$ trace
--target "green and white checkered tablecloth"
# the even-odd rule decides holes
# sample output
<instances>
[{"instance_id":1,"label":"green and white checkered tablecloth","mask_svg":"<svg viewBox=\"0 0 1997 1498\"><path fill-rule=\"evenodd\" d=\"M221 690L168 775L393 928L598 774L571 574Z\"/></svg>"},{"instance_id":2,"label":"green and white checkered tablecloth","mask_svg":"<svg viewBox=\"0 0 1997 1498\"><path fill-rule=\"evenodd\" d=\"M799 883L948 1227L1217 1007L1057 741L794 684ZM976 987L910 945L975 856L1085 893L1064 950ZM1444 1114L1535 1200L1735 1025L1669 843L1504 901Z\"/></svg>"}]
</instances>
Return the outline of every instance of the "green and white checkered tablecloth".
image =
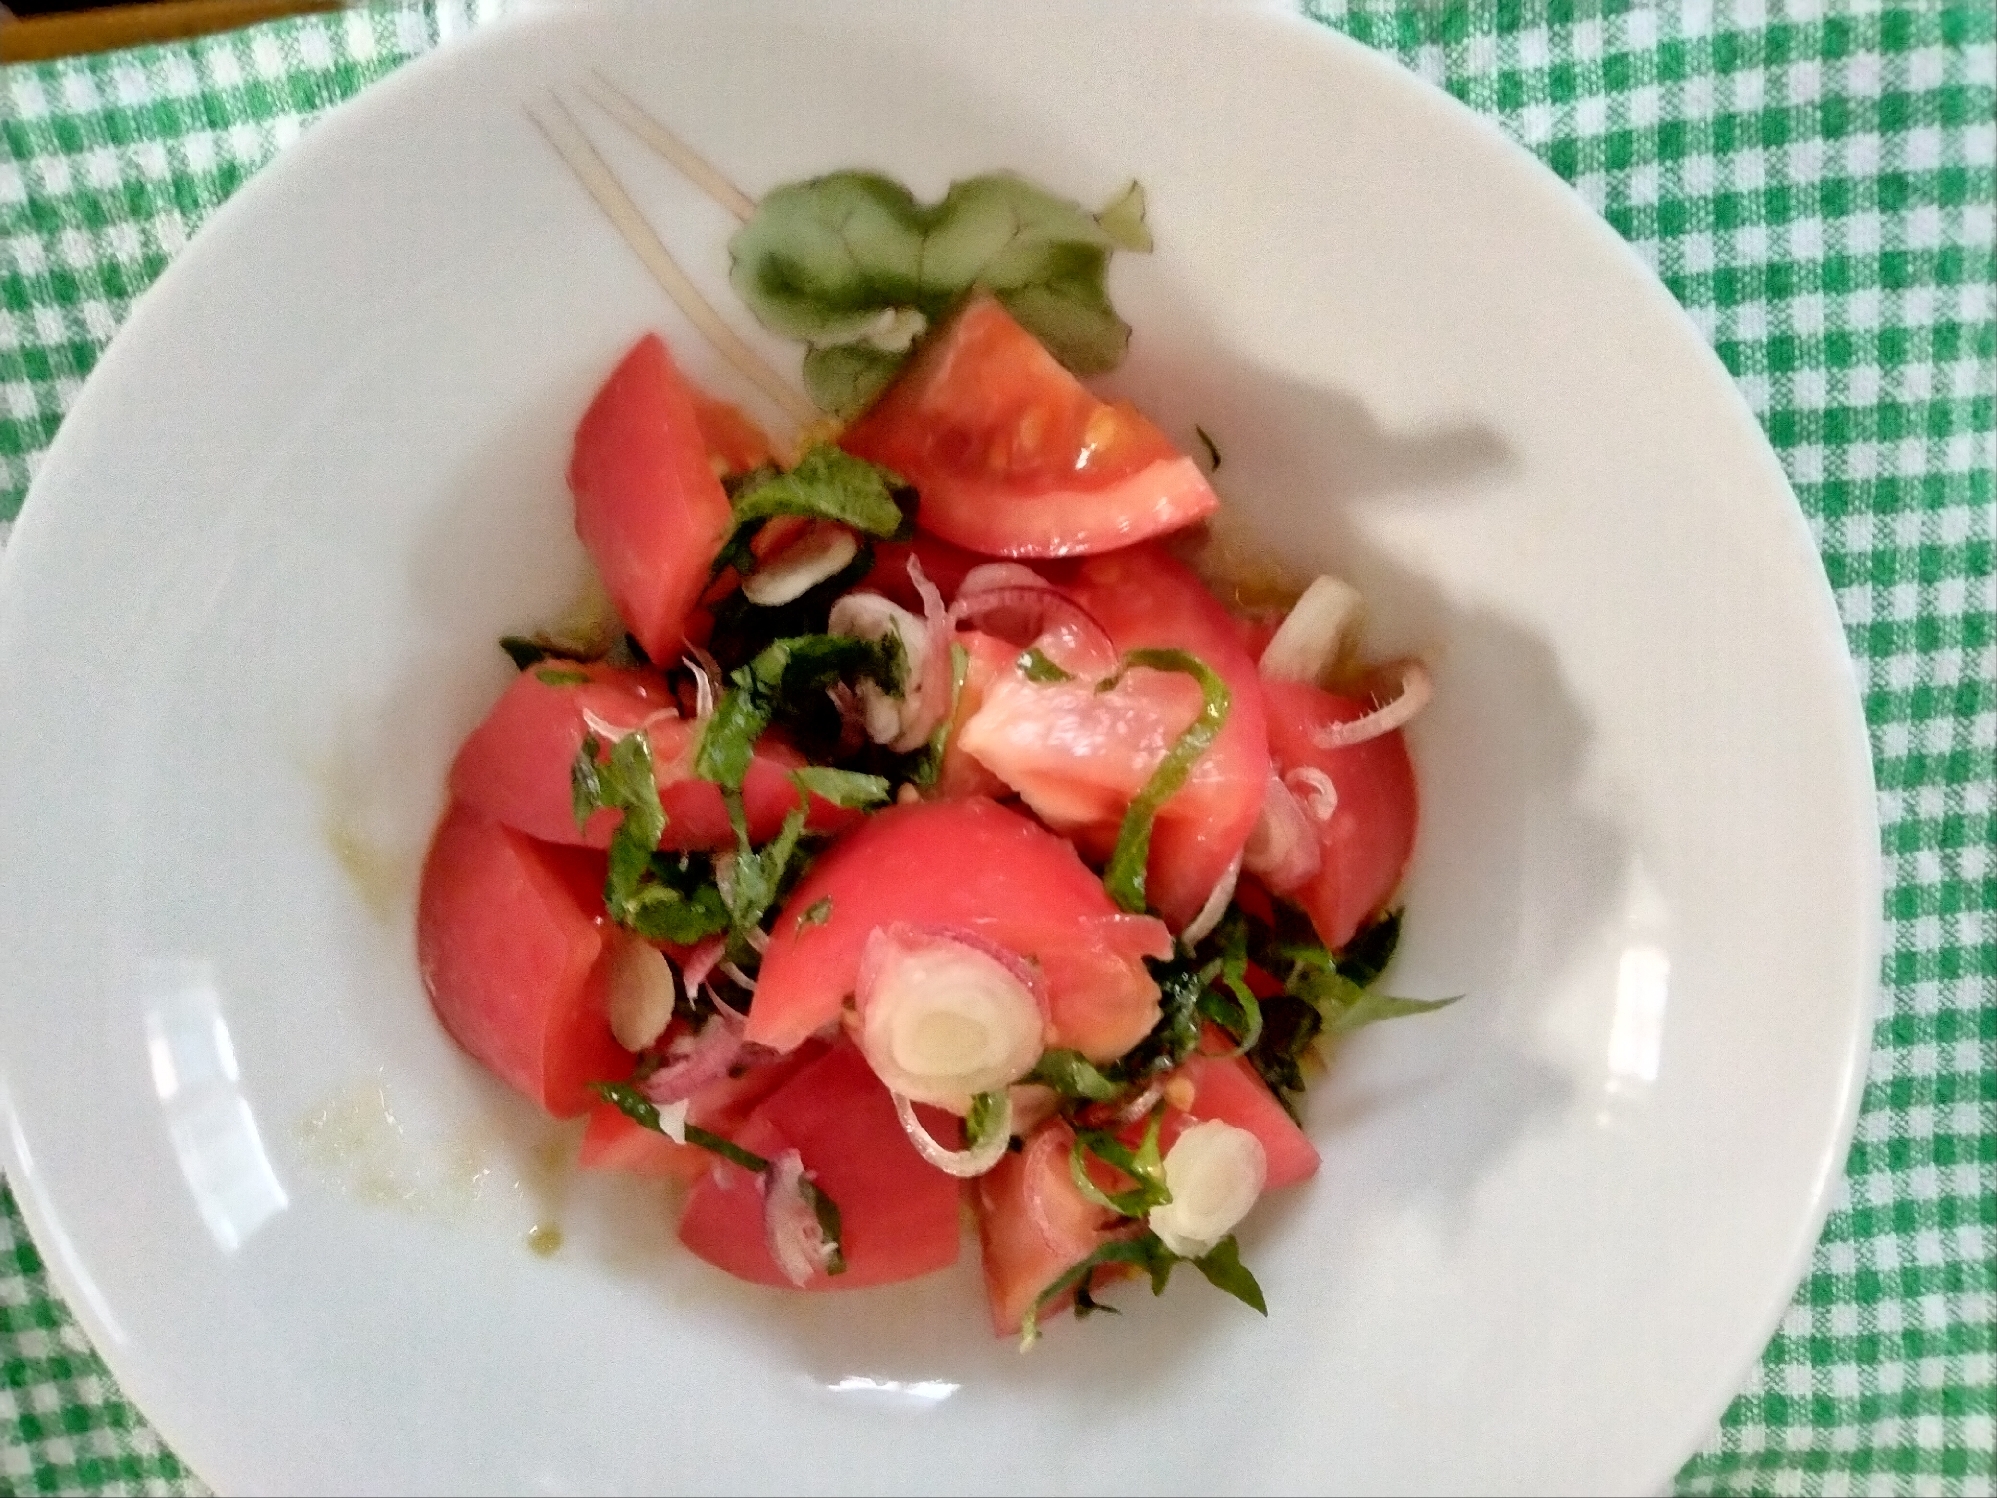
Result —
<instances>
[{"instance_id":1,"label":"green and white checkered tablecloth","mask_svg":"<svg viewBox=\"0 0 1997 1498\"><path fill-rule=\"evenodd\" d=\"M1870 1080L1845 1185L1793 1308L1719 1429L1677 1478L1683 1492L1992 1493L1997 1468L1997 642L1997 11L1990 0L1861 5L1852 0L1475 0L1307 0L1307 10L1485 111L1566 178L1654 266L1731 368L1780 453L1819 543L1861 671L1879 781L1891 930ZM218 204L313 120L499 0L448 0L298 20L218 39L0 71L0 528L16 514L37 461L89 368L138 295ZM0 1492L184 1492L200 1487L120 1394L51 1289L10 1198L0 1191Z\"/></svg>"}]
</instances>

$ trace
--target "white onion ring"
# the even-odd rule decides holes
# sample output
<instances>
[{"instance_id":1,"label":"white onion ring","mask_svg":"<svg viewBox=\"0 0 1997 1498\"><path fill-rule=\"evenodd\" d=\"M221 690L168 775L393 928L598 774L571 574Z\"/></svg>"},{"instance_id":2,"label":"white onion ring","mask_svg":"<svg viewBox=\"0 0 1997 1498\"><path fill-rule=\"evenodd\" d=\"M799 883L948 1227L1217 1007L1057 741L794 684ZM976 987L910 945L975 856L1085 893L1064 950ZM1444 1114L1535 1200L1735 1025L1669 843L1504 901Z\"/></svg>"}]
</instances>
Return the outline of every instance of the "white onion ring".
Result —
<instances>
[{"instance_id":1,"label":"white onion ring","mask_svg":"<svg viewBox=\"0 0 1997 1498\"><path fill-rule=\"evenodd\" d=\"M1189 949L1216 928L1232 899L1244 861L1244 853L1237 853L1200 910L1180 934L1180 941Z\"/></svg>"},{"instance_id":2,"label":"white onion ring","mask_svg":"<svg viewBox=\"0 0 1997 1498\"><path fill-rule=\"evenodd\" d=\"M1271 772L1259 817L1243 849L1243 866L1278 895L1294 890L1314 876L1322 866L1322 850L1317 826L1284 779Z\"/></svg>"},{"instance_id":3,"label":"white onion ring","mask_svg":"<svg viewBox=\"0 0 1997 1498\"><path fill-rule=\"evenodd\" d=\"M695 946L688 954L683 965L682 975L686 992L690 995L694 994L715 968L725 954L725 941L719 937L713 937Z\"/></svg>"},{"instance_id":4,"label":"white onion ring","mask_svg":"<svg viewBox=\"0 0 1997 1498\"><path fill-rule=\"evenodd\" d=\"M763 1197L766 1244L781 1273L795 1286L801 1288L828 1265L833 1250L801 1188L806 1176L799 1151L790 1149L777 1156L759 1178Z\"/></svg>"},{"instance_id":5,"label":"white onion ring","mask_svg":"<svg viewBox=\"0 0 1997 1498\"><path fill-rule=\"evenodd\" d=\"M996 561L980 564L968 570L959 585L957 596L958 602L986 591L1004 588L1051 588L1051 584L1032 568L1016 562Z\"/></svg>"},{"instance_id":6,"label":"white onion ring","mask_svg":"<svg viewBox=\"0 0 1997 1498\"><path fill-rule=\"evenodd\" d=\"M955 621L1024 648L1056 628L1070 632L1077 652L1086 651L1090 657L1113 663L1118 656L1112 638L1096 619L1078 603L1049 584L1036 587L1009 587L984 589L969 595L961 591L950 613Z\"/></svg>"},{"instance_id":7,"label":"white onion ring","mask_svg":"<svg viewBox=\"0 0 1997 1498\"><path fill-rule=\"evenodd\" d=\"M1312 766L1301 766L1286 772L1280 782L1303 810L1320 824L1328 824L1336 814L1339 798L1336 784L1324 771Z\"/></svg>"},{"instance_id":8,"label":"white onion ring","mask_svg":"<svg viewBox=\"0 0 1997 1498\"><path fill-rule=\"evenodd\" d=\"M992 1169L1006 1154L1011 1135L1011 1103L1009 1094L1003 1094L999 1117L986 1139L968 1150L956 1151L948 1149L933 1138L923 1126L910 1099L899 1092L891 1093L898 1118L910 1140L923 1159L948 1175L961 1179L974 1178Z\"/></svg>"},{"instance_id":9,"label":"white onion ring","mask_svg":"<svg viewBox=\"0 0 1997 1498\"><path fill-rule=\"evenodd\" d=\"M912 554L907 561L907 572L923 604L924 636L923 660L910 663L916 679L917 710L905 720L891 747L902 753L925 746L935 729L950 716L953 678L950 617L938 590L926 575L918 559Z\"/></svg>"},{"instance_id":10,"label":"white onion ring","mask_svg":"<svg viewBox=\"0 0 1997 1498\"><path fill-rule=\"evenodd\" d=\"M1164 1095L1165 1087L1163 1080L1154 1080L1147 1088L1116 1113L1115 1121L1120 1124L1127 1124L1145 1116Z\"/></svg>"},{"instance_id":11,"label":"white onion ring","mask_svg":"<svg viewBox=\"0 0 1997 1498\"><path fill-rule=\"evenodd\" d=\"M685 1052L639 1084L639 1090L654 1104L669 1104L688 1099L705 1087L724 1078L739 1064L756 1064L770 1056L768 1048L744 1042L736 1026L723 1019L712 1019L699 1033Z\"/></svg>"},{"instance_id":12,"label":"white onion ring","mask_svg":"<svg viewBox=\"0 0 1997 1498\"><path fill-rule=\"evenodd\" d=\"M713 713L716 701L715 677L711 676L704 661L692 654L683 656L683 662L694 678L696 697L696 721L705 722ZM713 659L703 651L701 655L709 662Z\"/></svg>"},{"instance_id":13,"label":"white onion ring","mask_svg":"<svg viewBox=\"0 0 1997 1498\"><path fill-rule=\"evenodd\" d=\"M1413 719L1430 700L1433 690L1432 677L1419 659L1409 658L1398 663L1400 690L1393 699L1362 717L1312 730L1311 738L1319 747L1329 749L1351 747L1397 730Z\"/></svg>"},{"instance_id":14,"label":"white onion ring","mask_svg":"<svg viewBox=\"0 0 1997 1498\"><path fill-rule=\"evenodd\" d=\"M753 995L756 989L756 980L750 977L735 963L730 960L718 964L718 970L746 991Z\"/></svg>"}]
</instances>

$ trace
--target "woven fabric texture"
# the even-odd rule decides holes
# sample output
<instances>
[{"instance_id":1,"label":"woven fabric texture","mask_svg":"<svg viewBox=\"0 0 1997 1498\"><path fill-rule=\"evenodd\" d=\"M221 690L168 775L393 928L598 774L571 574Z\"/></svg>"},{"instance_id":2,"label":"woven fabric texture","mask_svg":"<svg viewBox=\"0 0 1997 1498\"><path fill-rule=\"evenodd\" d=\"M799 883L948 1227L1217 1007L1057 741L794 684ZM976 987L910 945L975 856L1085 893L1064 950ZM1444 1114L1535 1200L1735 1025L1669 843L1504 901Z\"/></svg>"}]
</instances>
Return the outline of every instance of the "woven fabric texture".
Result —
<instances>
[{"instance_id":1,"label":"woven fabric texture","mask_svg":"<svg viewBox=\"0 0 1997 1498\"><path fill-rule=\"evenodd\" d=\"M1997 11L1985 0L1896 5L1676 0L1645 4L1306 0L1307 13L1400 61L1495 121L1573 185L1655 268L1736 377L1782 459L1820 547L1860 670L1876 765L1886 862L1888 941L1871 1073L1847 1178L1810 1270L1759 1368L1676 1484L1683 1493L1991 1493L1997 1470L1997 567ZM503 0L358 9L172 46L0 70L0 529L16 515L36 465L94 360L137 298L213 209L318 116ZM51 1289L10 1197L0 1192L0 1493L202 1491L121 1394Z\"/></svg>"}]
</instances>

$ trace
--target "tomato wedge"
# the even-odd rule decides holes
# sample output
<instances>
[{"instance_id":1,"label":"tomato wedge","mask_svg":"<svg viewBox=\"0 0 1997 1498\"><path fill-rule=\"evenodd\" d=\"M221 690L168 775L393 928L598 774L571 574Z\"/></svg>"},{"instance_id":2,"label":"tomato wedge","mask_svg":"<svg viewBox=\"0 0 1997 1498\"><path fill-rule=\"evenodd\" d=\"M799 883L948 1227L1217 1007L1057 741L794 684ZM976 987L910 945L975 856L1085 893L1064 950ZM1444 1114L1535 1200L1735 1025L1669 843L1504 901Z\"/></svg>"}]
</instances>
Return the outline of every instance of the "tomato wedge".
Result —
<instances>
[{"instance_id":1,"label":"tomato wedge","mask_svg":"<svg viewBox=\"0 0 1997 1498\"><path fill-rule=\"evenodd\" d=\"M688 383L698 429L712 469L720 476L748 473L759 467L777 462L776 450L761 427L735 404L713 396Z\"/></svg>"},{"instance_id":2,"label":"tomato wedge","mask_svg":"<svg viewBox=\"0 0 1997 1498\"><path fill-rule=\"evenodd\" d=\"M975 1183L973 1192L989 1308L994 1329L1002 1337L1019 1335L1027 1311L1056 1280L1108 1240L1119 1216L1086 1198L1073 1184L1069 1162L1074 1135L1066 1124L1054 1119L1037 1129L1018 1152L1010 1153ZM1071 1292L1052 1301L1041 1313L1042 1320L1072 1304Z\"/></svg>"},{"instance_id":3,"label":"tomato wedge","mask_svg":"<svg viewBox=\"0 0 1997 1498\"><path fill-rule=\"evenodd\" d=\"M1120 913L1068 843L1021 815L981 797L893 807L874 815L824 854L798 885L775 923L744 1032L749 1040L785 1051L837 1020L857 978L862 950L873 930L889 924L966 929L1039 963L1048 980L1051 1044L1072 1046L1105 1061L1141 1039L1159 1018L1158 991L1140 959L1170 953L1170 935L1158 920Z\"/></svg>"},{"instance_id":4,"label":"tomato wedge","mask_svg":"<svg viewBox=\"0 0 1997 1498\"><path fill-rule=\"evenodd\" d=\"M804 1288L814 1290L856 1289L914 1278L953 1264L959 1248L960 1183L920 1158L903 1130L888 1093L856 1048L842 1043L795 1073L755 1109L734 1139L743 1148L771 1160L795 1148L814 1182L840 1208L847 1272L836 1276L814 1274ZM761 1184L755 1175L732 1163L720 1162L692 1190L678 1236L697 1256L742 1280L790 1289L767 1244ZM933 1137L954 1149L962 1138L957 1119L927 1108L917 1111Z\"/></svg>"},{"instance_id":5,"label":"tomato wedge","mask_svg":"<svg viewBox=\"0 0 1997 1498\"><path fill-rule=\"evenodd\" d=\"M897 379L840 439L848 450L897 472L915 486L921 497L917 523L924 530L976 553L1009 557L1060 557L1108 551L1191 524L1217 509L1218 499L1197 466L1130 404L1099 401L991 296L980 292L927 340Z\"/></svg>"},{"instance_id":6,"label":"tomato wedge","mask_svg":"<svg viewBox=\"0 0 1997 1498\"><path fill-rule=\"evenodd\" d=\"M1265 683L1270 751L1281 772L1309 768L1327 775L1336 791L1336 810L1318 834L1323 857L1318 874L1288 895L1307 911L1320 938L1333 950L1345 945L1368 919L1384 909L1399 884L1414 846L1418 825L1417 788L1404 737L1399 730L1351 746L1325 749L1315 737L1333 724L1359 719L1374 710L1366 700L1332 694L1308 684L1273 680Z\"/></svg>"},{"instance_id":7,"label":"tomato wedge","mask_svg":"<svg viewBox=\"0 0 1997 1498\"><path fill-rule=\"evenodd\" d=\"M1191 1055L1175 1074L1188 1080L1196 1091L1186 1111L1169 1110L1160 1143L1167 1150L1188 1125L1195 1122L1221 1121L1250 1132L1262 1143L1267 1161L1266 1191L1298 1183L1315 1174L1321 1161L1317 1148L1285 1110L1246 1057L1226 1057L1228 1038L1209 1026L1202 1042L1211 1053Z\"/></svg>"},{"instance_id":8,"label":"tomato wedge","mask_svg":"<svg viewBox=\"0 0 1997 1498\"><path fill-rule=\"evenodd\" d=\"M495 1075L558 1117L580 1114L593 1101L586 1084L629 1073L630 1059L611 1034L596 970L604 943L601 898L603 860L595 855L538 842L463 805L453 805L438 828L423 870L417 925L419 968L434 1007L448 1034Z\"/></svg>"},{"instance_id":9,"label":"tomato wedge","mask_svg":"<svg viewBox=\"0 0 1997 1498\"><path fill-rule=\"evenodd\" d=\"M654 661L677 659L689 619L707 585L709 571L732 525L732 511L708 455L693 394L658 335L648 333L626 355L592 401L577 430L567 477L576 502L576 532L593 560L623 620Z\"/></svg>"},{"instance_id":10,"label":"tomato wedge","mask_svg":"<svg viewBox=\"0 0 1997 1498\"><path fill-rule=\"evenodd\" d=\"M726 849L736 844L719 787L691 773L698 727L677 717L670 693L656 676L594 664L552 660L522 672L460 748L448 780L455 799L539 840L606 848L620 817L613 811L598 811L579 830L573 812L570 772L590 725L588 718L615 731L644 726L652 747L657 784L668 821L661 847L677 851ZM759 843L777 835L785 816L798 804L798 792L788 773L806 763L804 757L772 736L760 742L743 787L750 837ZM807 824L812 831L836 832L862 815L813 796Z\"/></svg>"},{"instance_id":11,"label":"tomato wedge","mask_svg":"<svg viewBox=\"0 0 1997 1498\"><path fill-rule=\"evenodd\" d=\"M580 1168L616 1172L694 1182L715 1163L717 1156L699 1146L678 1144L657 1131L635 1123L614 1105L599 1101L592 1106L577 1158ZM689 1099L688 1122L729 1139L739 1133L753 1109L808 1064L824 1054L825 1047L810 1043L785 1056L715 1081Z\"/></svg>"}]
</instances>

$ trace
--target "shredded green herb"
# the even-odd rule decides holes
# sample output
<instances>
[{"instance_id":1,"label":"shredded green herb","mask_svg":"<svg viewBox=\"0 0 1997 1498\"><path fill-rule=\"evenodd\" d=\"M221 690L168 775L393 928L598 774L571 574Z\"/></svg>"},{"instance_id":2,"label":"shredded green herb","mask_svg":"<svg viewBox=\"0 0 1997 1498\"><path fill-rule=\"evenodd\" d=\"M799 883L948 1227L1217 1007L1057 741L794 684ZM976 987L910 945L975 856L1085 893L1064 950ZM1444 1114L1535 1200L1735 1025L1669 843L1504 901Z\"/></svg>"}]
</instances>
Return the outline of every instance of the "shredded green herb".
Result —
<instances>
[{"instance_id":1,"label":"shredded green herb","mask_svg":"<svg viewBox=\"0 0 1997 1498\"><path fill-rule=\"evenodd\" d=\"M1124 1090L1124 1083L1112 1080L1078 1051L1057 1048L1045 1051L1024 1081L1049 1087L1064 1098L1102 1102L1117 1098Z\"/></svg>"},{"instance_id":2,"label":"shredded green herb","mask_svg":"<svg viewBox=\"0 0 1997 1498\"><path fill-rule=\"evenodd\" d=\"M1154 1108L1139 1146L1134 1151L1109 1130L1078 1129L1070 1153L1070 1175L1077 1189L1092 1202L1126 1217L1141 1217L1153 1207L1168 1204L1172 1198L1165 1179L1159 1142L1164 1110ZM1127 1190L1111 1193L1096 1184L1087 1166L1091 1155L1127 1175L1135 1184Z\"/></svg>"},{"instance_id":3,"label":"shredded green herb","mask_svg":"<svg viewBox=\"0 0 1997 1498\"><path fill-rule=\"evenodd\" d=\"M907 487L899 476L827 443L812 447L789 472L768 471L759 481L741 490L731 501L737 527L781 516L795 516L833 521L880 539L902 537L913 528L895 498L894 489Z\"/></svg>"},{"instance_id":4,"label":"shredded green herb","mask_svg":"<svg viewBox=\"0 0 1997 1498\"><path fill-rule=\"evenodd\" d=\"M884 804L892 794L889 784L883 777L823 766L804 766L792 772L792 779L805 793L817 796L841 808L868 809Z\"/></svg>"},{"instance_id":5,"label":"shredded green herb","mask_svg":"<svg viewBox=\"0 0 1997 1498\"><path fill-rule=\"evenodd\" d=\"M729 674L729 688L722 694L696 748L694 773L728 788L739 789L745 778L758 740L773 720L790 712L818 708L832 683L869 678L890 692L899 692L907 663L898 635L891 630L880 642L842 635L818 634L774 640L751 660Z\"/></svg>"},{"instance_id":6,"label":"shredded green herb","mask_svg":"<svg viewBox=\"0 0 1997 1498\"><path fill-rule=\"evenodd\" d=\"M1056 1279L1042 1291L1022 1321L1021 1350L1030 1349L1039 1338L1039 1317L1064 1294L1075 1291L1078 1316L1097 1310L1114 1310L1093 1300L1090 1286L1096 1272L1112 1265L1129 1264L1149 1274L1153 1295L1162 1295L1177 1264L1190 1261L1210 1283L1266 1316L1268 1306L1257 1281L1240 1261L1237 1240L1230 1234L1204 1255L1187 1261L1167 1248L1154 1233L1110 1240Z\"/></svg>"},{"instance_id":7,"label":"shredded green herb","mask_svg":"<svg viewBox=\"0 0 1997 1498\"><path fill-rule=\"evenodd\" d=\"M1111 691L1127 671L1137 667L1190 674L1202 689L1202 710L1160 762L1147 784L1126 810L1109 864L1103 876L1106 889L1121 908L1136 914L1146 910L1146 871L1153 825L1159 809L1181 788L1198 759L1216 740L1230 711L1231 695L1224 681L1209 667L1189 652L1173 649L1146 649L1127 653L1117 673L1105 681L1097 690Z\"/></svg>"},{"instance_id":8,"label":"shredded green herb","mask_svg":"<svg viewBox=\"0 0 1997 1498\"><path fill-rule=\"evenodd\" d=\"M822 925L829 921L833 908L833 900L829 895L815 901L800 914L797 920L797 925L800 930L808 927Z\"/></svg>"},{"instance_id":9,"label":"shredded green herb","mask_svg":"<svg viewBox=\"0 0 1997 1498\"><path fill-rule=\"evenodd\" d=\"M690 945L727 928L729 919L706 860L657 852L667 821L658 793L649 741L643 732L632 732L607 748L596 734L587 734L571 767L572 811L580 828L599 810L615 810L623 814L610 840L603 896L607 912L614 921L648 938Z\"/></svg>"},{"instance_id":10,"label":"shredded green herb","mask_svg":"<svg viewBox=\"0 0 1997 1498\"><path fill-rule=\"evenodd\" d=\"M1220 451L1212 438L1203 427L1195 426L1195 433L1205 450L1209 460L1209 471L1217 471L1223 461Z\"/></svg>"},{"instance_id":11,"label":"shredded green herb","mask_svg":"<svg viewBox=\"0 0 1997 1498\"><path fill-rule=\"evenodd\" d=\"M587 673L578 670L544 667L535 671L536 679L543 684L556 687L589 684L592 679Z\"/></svg>"},{"instance_id":12,"label":"shredded green herb","mask_svg":"<svg viewBox=\"0 0 1997 1498\"><path fill-rule=\"evenodd\" d=\"M1037 684L1055 684L1073 680L1073 675L1048 658L1038 647L1031 647L1021 654L1017 662L1018 670L1030 681Z\"/></svg>"}]
</instances>

